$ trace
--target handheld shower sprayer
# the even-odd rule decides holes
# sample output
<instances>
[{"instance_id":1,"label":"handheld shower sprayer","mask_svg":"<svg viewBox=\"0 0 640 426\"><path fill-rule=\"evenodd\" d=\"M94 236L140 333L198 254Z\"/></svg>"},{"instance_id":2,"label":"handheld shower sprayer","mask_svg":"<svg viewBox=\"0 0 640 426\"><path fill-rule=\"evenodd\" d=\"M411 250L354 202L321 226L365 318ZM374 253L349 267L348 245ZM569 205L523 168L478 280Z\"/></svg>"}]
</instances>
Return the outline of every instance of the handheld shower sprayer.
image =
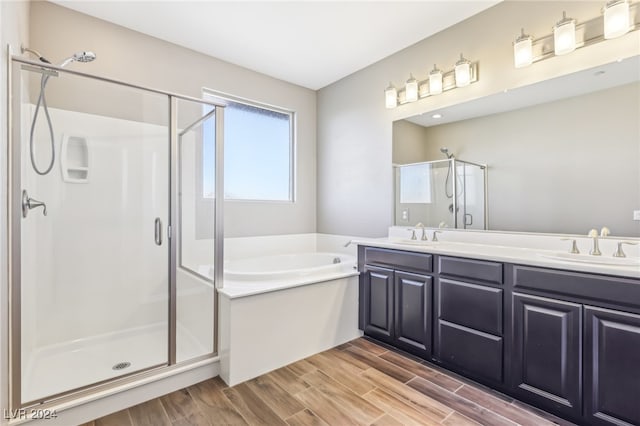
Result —
<instances>
[{"instance_id":1,"label":"handheld shower sprayer","mask_svg":"<svg viewBox=\"0 0 640 426\"><path fill-rule=\"evenodd\" d=\"M75 53L70 57L64 60L58 67L64 67L72 62L76 62L87 63L92 61L96 59L95 53L88 51L84 51Z\"/></svg>"},{"instance_id":2,"label":"handheld shower sprayer","mask_svg":"<svg viewBox=\"0 0 640 426\"><path fill-rule=\"evenodd\" d=\"M30 130L29 149L30 147L30 161L35 172L39 175L46 175L52 170L55 160L55 141L52 123L46 102L45 89L50 75L44 75L41 77L40 92L35 108ZM39 110L42 105L45 116L49 132L51 156L49 164L45 170L40 170L36 164L35 155L34 134ZM74 54L70 57L64 60L59 66L60 68L64 67L72 62L80 62L85 63L90 62L96 59L95 53L88 51L83 51ZM38 51L21 46L21 53L27 52L37 56L40 61L44 63L51 64L51 62L42 56Z\"/></svg>"},{"instance_id":3,"label":"handheld shower sprayer","mask_svg":"<svg viewBox=\"0 0 640 426\"><path fill-rule=\"evenodd\" d=\"M448 159L454 158L454 154L450 153L452 154L449 153L449 149L445 147L441 147L440 150L447 158Z\"/></svg>"}]
</instances>

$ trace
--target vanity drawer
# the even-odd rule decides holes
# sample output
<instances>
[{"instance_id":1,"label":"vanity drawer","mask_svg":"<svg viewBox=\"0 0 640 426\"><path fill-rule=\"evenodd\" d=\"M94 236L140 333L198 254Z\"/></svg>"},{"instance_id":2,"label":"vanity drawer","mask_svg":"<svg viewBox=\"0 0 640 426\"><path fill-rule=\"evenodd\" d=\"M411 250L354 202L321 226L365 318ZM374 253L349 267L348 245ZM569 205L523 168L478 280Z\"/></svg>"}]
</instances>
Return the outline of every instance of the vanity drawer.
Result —
<instances>
[{"instance_id":1,"label":"vanity drawer","mask_svg":"<svg viewBox=\"0 0 640 426\"><path fill-rule=\"evenodd\" d=\"M514 288L518 290L528 289L540 291L551 294L566 295L597 302L612 303L636 308L640 308L640 279L607 276L584 273L517 265L513 266Z\"/></svg>"},{"instance_id":2,"label":"vanity drawer","mask_svg":"<svg viewBox=\"0 0 640 426\"><path fill-rule=\"evenodd\" d=\"M489 287L448 280L440 279L438 283L438 318L451 322L493 334L502 335L503 331L503 289Z\"/></svg>"},{"instance_id":3,"label":"vanity drawer","mask_svg":"<svg viewBox=\"0 0 640 426\"><path fill-rule=\"evenodd\" d=\"M437 341L435 347L438 360L471 375L498 383L503 382L503 339L499 337L440 320L438 320Z\"/></svg>"},{"instance_id":4,"label":"vanity drawer","mask_svg":"<svg viewBox=\"0 0 640 426\"><path fill-rule=\"evenodd\" d=\"M429 254L378 248L366 247L364 252L365 264L382 266L403 271L428 273L433 271L433 256Z\"/></svg>"},{"instance_id":5,"label":"vanity drawer","mask_svg":"<svg viewBox=\"0 0 640 426\"><path fill-rule=\"evenodd\" d=\"M440 256L439 261L439 273L445 275L457 277L473 279L495 284L503 284L503 264L498 262L494 262L444 256Z\"/></svg>"}]
</instances>

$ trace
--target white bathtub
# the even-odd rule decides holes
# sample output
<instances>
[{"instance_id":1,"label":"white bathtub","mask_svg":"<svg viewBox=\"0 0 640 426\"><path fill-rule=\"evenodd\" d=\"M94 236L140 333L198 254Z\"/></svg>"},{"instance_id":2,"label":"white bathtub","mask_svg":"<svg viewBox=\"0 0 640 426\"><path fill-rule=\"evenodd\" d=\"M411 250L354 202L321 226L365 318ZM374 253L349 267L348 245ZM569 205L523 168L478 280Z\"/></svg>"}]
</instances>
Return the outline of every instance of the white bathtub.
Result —
<instances>
[{"instance_id":1,"label":"white bathtub","mask_svg":"<svg viewBox=\"0 0 640 426\"><path fill-rule=\"evenodd\" d=\"M244 281L291 279L298 277L307 277L312 275L321 276L334 273L354 272L356 264L356 258L346 254L323 252L307 252L309 253L286 254L273 255L253 258L232 260L225 262L224 269L225 280Z\"/></svg>"},{"instance_id":2,"label":"white bathtub","mask_svg":"<svg viewBox=\"0 0 640 426\"><path fill-rule=\"evenodd\" d=\"M356 269L355 246L343 247L350 237L315 234L239 238L225 240L225 260L223 287L218 290L220 327L219 331L220 377L231 386L361 336L358 326L358 273Z\"/></svg>"}]
</instances>

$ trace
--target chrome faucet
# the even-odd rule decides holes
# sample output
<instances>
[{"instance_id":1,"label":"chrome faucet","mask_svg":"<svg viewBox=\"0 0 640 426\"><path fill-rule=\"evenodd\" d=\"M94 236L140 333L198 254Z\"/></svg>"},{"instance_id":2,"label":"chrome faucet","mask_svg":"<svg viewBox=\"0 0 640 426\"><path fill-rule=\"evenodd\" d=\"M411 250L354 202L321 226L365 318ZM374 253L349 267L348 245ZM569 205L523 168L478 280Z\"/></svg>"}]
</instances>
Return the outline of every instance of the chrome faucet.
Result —
<instances>
[{"instance_id":1,"label":"chrome faucet","mask_svg":"<svg viewBox=\"0 0 640 426\"><path fill-rule=\"evenodd\" d=\"M622 249L622 245L624 244L631 245L638 245L638 242L622 241L617 243L617 250L614 252L613 257L626 257L626 255Z\"/></svg>"},{"instance_id":2,"label":"chrome faucet","mask_svg":"<svg viewBox=\"0 0 640 426\"><path fill-rule=\"evenodd\" d=\"M412 240L417 240L416 233L415 234L416 229L414 228L408 228L407 230L412 232L411 239Z\"/></svg>"},{"instance_id":3,"label":"chrome faucet","mask_svg":"<svg viewBox=\"0 0 640 426\"><path fill-rule=\"evenodd\" d=\"M579 254L580 252L577 246L576 239L568 238L561 238L561 240L566 241L572 241L572 246L570 250L569 249L569 253L575 254Z\"/></svg>"},{"instance_id":4,"label":"chrome faucet","mask_svg":"<svg viewBox=\"0 0 640 426\"><path fill-rule=\"evenodd\" d=\"M422 230L421 239L423 241L427 241L428 239L426 233L426 231L424 226L421 222L417 224L416 225L415 227Z\"/></svg>"},{"instance_id":5,"label":"chrome faucet","mask_svg":"<svg viewBox=\"0 0 640 426\"><path fill-rule=\"evenodd\" d=\"M599 232L595 229L591 229L588 234L588 238L589 237L593 239L593 246L589 253L591 255L598 256L602 255L602 254L599 248L598 233Z\"/></svg>"},{"instance_id":6,"label":"chrome faucet","mask_svg":"<svg viewBox=\"0 0 640 426\"><path fill-rule=\"evenodd\" d=\"M434 230L432 238L433 243L434 242L438 242L439 240L438 241L437 235L438 233L442 233L443 231L438 230Z\"/></svg>"},{"instance_id":7,"label":"chrome faucet","mask_svg":"<svg viewBox=\"0 0 640 426\"><path fill-rule=\"evenodd\" d=\"M43 215L46 216L47 214L47 207L45 203L30 197L29 196L26 190L22 190L22 214L23 218L26 218L30 210L35 208L42 207L43 209Z\"/></svg>"}]
</instances>

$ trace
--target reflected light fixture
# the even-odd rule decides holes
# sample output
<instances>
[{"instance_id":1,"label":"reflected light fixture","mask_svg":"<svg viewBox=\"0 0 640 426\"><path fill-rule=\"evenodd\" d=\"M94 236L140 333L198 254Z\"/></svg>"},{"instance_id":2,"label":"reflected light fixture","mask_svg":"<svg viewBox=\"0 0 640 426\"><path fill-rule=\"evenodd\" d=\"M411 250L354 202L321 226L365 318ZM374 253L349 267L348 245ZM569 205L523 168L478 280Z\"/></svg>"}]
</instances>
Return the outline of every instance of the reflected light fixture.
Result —
<instances>
[{"instance_id":1,"label":"reflected light fixture","mask_svg":"<svg viewBox=\"0 0 640 426\"><path fill-rule=\"evenodd\" d=\"M576 36L575 32L576 28L576 19L566 18L566 12L563 12L563 19L556 24L553 29L554 35L554 49L555 55L562 55L570 53L576 49Z\"/></svg>"},{"instance_id":2,"label":"reflected light fixture","mask_svg":"<svg viewBox=\"0 0 640 426\"><path fill-rule=\"evenodd\" d=\"M397 89L393 86L394 85L390 82L388 87L385 90L385 104L386 108L394 108L397 106L398 96Z\"/></svg>"},{"instance_id":3,"label":"reflected light fixture","mask_svg":"<svg viewBox=\"0 0 640 426\"><path fill-rule=\"evenodd\" d=\"M471 63L470 61L464 58L462 54L460 54L460 59L456 62L454 70L455 72L455 83L456 87L463 87L469 85L471 81L471 71L470 67Z\"/></svg>"},{"instance_id":4,"label":"reflected light fixture","mask_svg":"<svg viewBox=\"0 0 640 426\"><path fill-rule=\"evenodd\" d=\"M607 3L603 9L604 21L604 39L611 39L619 37L627 33L630 28L629 24L630 12L629 4L627 0L612 0Z\"/></svg>"},{"instance_id":5,"label":"reflected light fixture","mask_svg":"<svg viewBox=\"0 0 640 426\"><path fill-rule=\"evenodd\" d=\"M515 41L513 45L514 51L514 64L516 68L524 67L532 64L533 58L533 37L524 33L524 29L522 29L521 34Z\"/></svg>"},{"instance_id":6,"label":"reflected light fixture","mask_svg":"<svg viewBox=\"0 0 640 426\"><path fill-rule=\"evenodd\" d=\"M409 78L406 82L405 86L406 102L414 102L418 100L418 83L411 73Z\"/></svg>"},{"instance_id":7,"label":"reflected light fixture","mask_svg":"<svg viewBox=\"0 0 640 426\"><path fill-rule=\"evenodd\" d=\"M623 36L628 33L640 30L640 2L628 0L609 0L602 9L602 14L577 24L575 19L567 18L566 12L563 12L563 18L553 26L553 33L535 39L522 31L520 36L513 42L514 56L514 64L516 68L522 68L537 62L551 58L558 55L564 55L576 50L611 39ZM550 49L552 39L553 41L553 50Z\"/></svg>"},{"instance_id":8,"label":"reflected light fixture","mask_svg":"<svg viewBox=\"0 0 640 426\"><path fill-rule=\"evenodd\" d=\"M442 71L437 68L434 63L434 68L429 74L429 93L432 95L439 94L443 92L443 76Z\"/></svg>"}]
</instances>

